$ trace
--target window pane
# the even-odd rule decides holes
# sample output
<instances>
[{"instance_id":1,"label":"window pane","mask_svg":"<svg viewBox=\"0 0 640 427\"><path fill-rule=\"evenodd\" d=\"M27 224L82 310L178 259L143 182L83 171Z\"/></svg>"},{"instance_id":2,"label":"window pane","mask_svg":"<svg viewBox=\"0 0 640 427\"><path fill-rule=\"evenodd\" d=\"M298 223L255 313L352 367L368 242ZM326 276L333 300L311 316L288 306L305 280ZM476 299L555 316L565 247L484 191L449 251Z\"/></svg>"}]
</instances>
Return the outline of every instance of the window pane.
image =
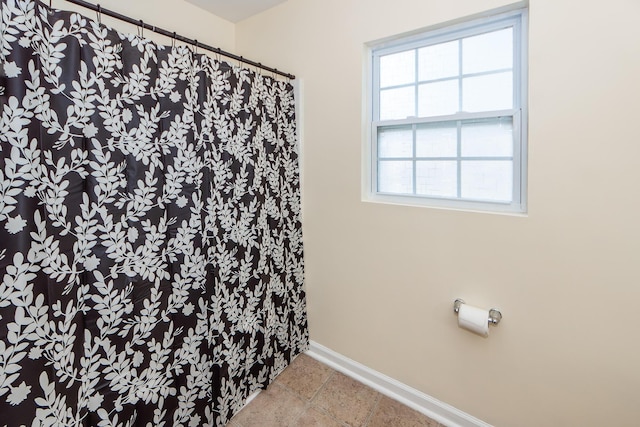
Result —
<instances>
[{"instance_id":1,"label":"window pane","mask_svg":"<svg viewBox=\"0 0 640 427\"><path fill-rule=\"evenodd\" d=\"M513 27L501 30L466 38L462 40L463 61L463 73L466 74L513 68Z\"/></svg>"},{"instance_id":2,"label":"window pane","mask_svg":"<svg viewBox=\"0 0 640 427\"><path fill-rule=\"evenodd\" d=\"M512 161L463 161L461 171L461 190L463 198L481 200L501 202L510 202L512 198L512 181L513 177L512 172Z\"/></svg>"},{"instance_id":3,"label":"window pane","mask_svg":"<svg viewBox=\"0 0 640 427\"><path fill-rule=\"evenodd\" d=\"M404 119L405 117L415 116L415 90L414 86L401 88L381 90L380 93L380 120Z\"/></svg>"},{"instance_id":4,"label":"window pane","mask_svg":"<svg viewBox=\"0 0 640 427\"><path fill-rule=\"evenodd\" d=\"M380 57L380 88L398 85L413 83L415 80L415 50L407 51Z\"/></svg>"},{"instance_id":5,"label":"window pane","mask_svg":"<svg viewBox=\"0 0 640 427\"><path fill-rule=\"evenodd\" d=\"M419 81L431 80L449 77L453 77L459 75L459 56L458 49L459 43L457 40L449 42L438 44L422 48L418 50L419 58Z\"/></svg>"},{"instance_id":6,"label":"window pane","mask_svg":"<svg viewBox=\"0 0 640 427\"><path fill-rule=\"evenodd\" d=\"M413 194L413 161L378 161L378 191L388 193Z\"/></svg>"},{"instance_id":7,"label":"window pane","mask_svg":"<svg viewBox=\"0 0 640 427\"><path fill-rule=\"evenodd\" d=\"M419 89L418 116L422 117L455 114L459 109L459 96L458 79L425 84L420 84Z\"/></svg>"},{"instance_id":8,"label":"window pane","mask_svg":"<svg viewBox=\"0 0 640 427\"><path fill-rule=\"evenodd\" d=\"M510 109L513 107L513 95L512 72L505 72L467 78L463 78L463 111L471 112Z\"/></svg>"},{"instance_id":9,"label":"window pane","mask_svg":"<svg viewBox=\"0 0 640 427\"><path fill-rule=\"evenodd\" d=\"M418 161L416 164L416 193L422 195L444 197L457 197L457 162L453 161Z\"/></svg>"},{"instance_id":10,"label":"window pane","mask_svg":"<svg viewBox=\"0 0 640 427\"><path fill-rule=\"evenodd\" d=\"M402 127L400 128L390 128L380 129L378 133L378 149L379 157L383 158L404 157L413 157L413 132L411 127Z\"/></svg>"},{"instance_id":11,"label":"window pane","mask_svg":"<svg viewBox=\"0 0 640 427\"><path fill-rule=\"evenodd\" d=\"M457 157L457 129L456 122L446 122L448 123L429 124L419 125L416 134L416 157Z\"/></svg>"},{"instance_id":12,"label":"window pane","mask_svg":"<svg viewBox=\"0 0 640 427\"><path fill-rule=\"evenodd\" d=\"M505 212L523 212L526 206L525 194L519 194L526 179L526 143L527 105L520 102L527 98L526 86L527 52L522 50L527 41L527 33L520 30L525 26L526 8L505 14L458 22L451 26L389 39L372 47L370 84L367 89L367 101L372 100L367 110L374 113L368 123L373 132L367 147L373 151L362 153L369 166L363 169L363 182L372 200L406 203L410 205L442 206Z\"/></svg>"},{"instance_id":13,"label":"window pane","mask_svg":"<svg viewBox=\"0 0 640 427\"><path fill-rule=\"evenodd\" d=\"M511 157L513 154L513 125L511 117L504 117L473 121L467 121L462 123L461 132L461 148L462 156L471 157L496 157L500 156Z\"/></svg>"}]
</instances>

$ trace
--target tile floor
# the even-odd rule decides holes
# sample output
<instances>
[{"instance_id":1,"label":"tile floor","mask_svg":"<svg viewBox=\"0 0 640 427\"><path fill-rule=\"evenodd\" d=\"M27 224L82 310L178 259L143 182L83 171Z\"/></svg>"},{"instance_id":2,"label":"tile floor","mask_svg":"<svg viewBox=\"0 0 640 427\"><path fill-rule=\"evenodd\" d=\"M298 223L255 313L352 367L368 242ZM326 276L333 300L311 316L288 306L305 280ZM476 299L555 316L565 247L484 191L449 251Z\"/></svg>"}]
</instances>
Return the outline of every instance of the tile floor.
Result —
<instances>
[{"instance_id":1,"label":"tile floor","mask_svg":"<svg viewBox=\"0 0 640 427\"><path fill-rule=\"evenodd\" d=\"M313 359L305 354L301 354L291 364L267 389L263 391L228 423L226 427L443 427L442 425L418 412L401 404Z\"/></svg>"}]
</instances>

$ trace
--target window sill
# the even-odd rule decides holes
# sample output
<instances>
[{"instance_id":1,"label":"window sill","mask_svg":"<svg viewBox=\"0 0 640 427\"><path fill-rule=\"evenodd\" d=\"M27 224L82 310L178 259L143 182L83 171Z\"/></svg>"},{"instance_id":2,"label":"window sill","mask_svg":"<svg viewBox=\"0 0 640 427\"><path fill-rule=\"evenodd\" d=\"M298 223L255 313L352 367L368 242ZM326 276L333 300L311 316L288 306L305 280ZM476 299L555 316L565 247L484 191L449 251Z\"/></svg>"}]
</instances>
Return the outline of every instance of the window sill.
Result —
<instances>
[{"instance_id":1,"label":"window sill","mask_svg":"<svg viewBox=\"0 0 640 427\"><path fill-rule=\"evenodd\" d=\"M393 205L420 208L429 208L443 210L447 210L485 214L493 214L520 217L528 217L528 212L519 205L484 202L467 201L435 198L418 197L398 195L376 194L366 194L362 196L361 201L367 203Z\"/></svg>"}]
</instances>

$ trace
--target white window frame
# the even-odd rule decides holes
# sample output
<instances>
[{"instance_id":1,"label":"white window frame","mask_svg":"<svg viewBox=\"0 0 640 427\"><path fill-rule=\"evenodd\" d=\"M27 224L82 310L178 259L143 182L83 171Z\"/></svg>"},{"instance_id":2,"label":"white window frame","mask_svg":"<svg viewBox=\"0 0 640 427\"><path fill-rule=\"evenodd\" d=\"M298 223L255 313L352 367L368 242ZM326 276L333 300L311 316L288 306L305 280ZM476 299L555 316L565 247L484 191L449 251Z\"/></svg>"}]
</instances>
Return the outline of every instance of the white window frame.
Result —
<instances>
[{"instance_id":1,"label":"white window frame","mask_svg":"<svg viewBox=\"0 0 640 427\"><path fill-rule=\"evenodd\" d=\"M374 42L368 45L367 89L365 102L366 120L363 166L363 200L372 202L489 212L523 214L527 212L527 106L528 102L527 93L527 63L528 53L527 49L528 19L527 7L492 13L458 22L379 42ZM406 125L418 125L426 123L455 122L460 126L461 121L468 120L501 117L511 117L513 121L514 144L513 151L513 191L511 203L471 200L466 199L383 193L377 191L378 142L377 137L379 128ZM461 112L446 116L413 118L379 121L379 57L386 55L463 38L512 26L514 28L514 66L513 70L514 108L508 110L477 112Z\"/></svg>"}]
</instances>

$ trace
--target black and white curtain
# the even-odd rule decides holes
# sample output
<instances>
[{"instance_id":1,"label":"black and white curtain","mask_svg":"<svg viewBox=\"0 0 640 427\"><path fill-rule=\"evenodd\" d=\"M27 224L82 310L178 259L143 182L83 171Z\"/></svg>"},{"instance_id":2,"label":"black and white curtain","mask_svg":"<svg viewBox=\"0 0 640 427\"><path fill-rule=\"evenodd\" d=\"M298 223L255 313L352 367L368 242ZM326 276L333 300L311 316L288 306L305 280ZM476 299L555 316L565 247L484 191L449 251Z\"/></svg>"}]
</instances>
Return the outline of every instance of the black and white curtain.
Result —
<instances>
[{"instance_id":1,"label":"black and white curtain","mask_svg":"<svg viewBox=\"0 0 640 427\"><path fill-rule=\"evenodd\" d=\"M189 46L165 47L135 35L124 35L76 13L52 10L40 1L2 0L0 35L0 426L222 426L239 409L248 395L267 385L308 343L303 275L299 180L293 89L291 84L193 52Z\"/></svg>"}]
</instances>

